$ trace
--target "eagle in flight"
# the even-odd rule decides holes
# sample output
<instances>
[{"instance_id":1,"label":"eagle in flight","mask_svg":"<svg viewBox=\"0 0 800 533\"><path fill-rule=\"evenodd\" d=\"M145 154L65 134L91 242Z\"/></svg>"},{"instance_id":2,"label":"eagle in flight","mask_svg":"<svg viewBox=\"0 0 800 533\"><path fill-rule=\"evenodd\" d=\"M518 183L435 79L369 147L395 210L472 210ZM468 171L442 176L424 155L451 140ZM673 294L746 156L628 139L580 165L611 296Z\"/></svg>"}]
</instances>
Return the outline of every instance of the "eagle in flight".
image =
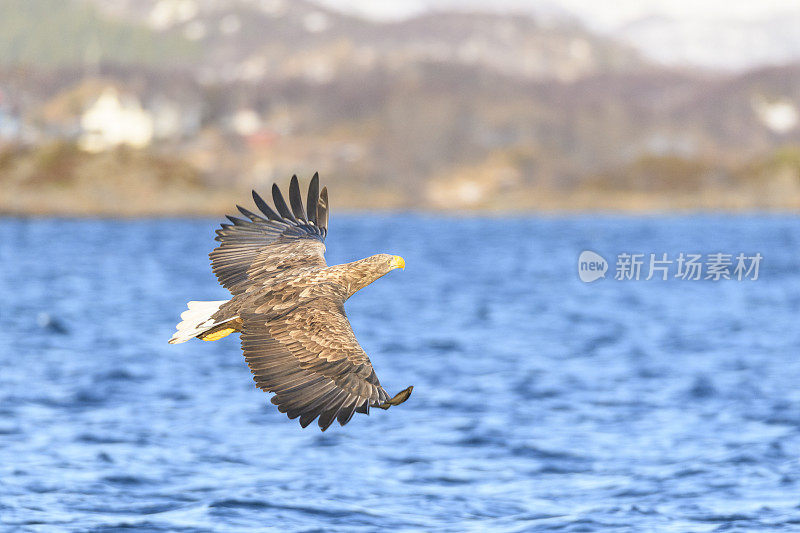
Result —
<instances>
[{"instance_id":1,"label":"eagle in flight","mask_svg":"<svg viewBox=\"0 0 800 533\"><path fill-rule=\"evenodd\" d=\"M297 177L291 178L288 206L277 185L272 188L274 210L253 190L253 198L261 214L236 206L246 219L232 217L216 231L219 246L210 253L212 268L220 284L233 294L229 301L190 301L169 344L181 343L194 338L213 342L235 332L240 332L243 352L258 388L275 394L270 401L291 419L298 418L303 428L315 420L324 432L335 420L344 426L356 412L368 414L371 406L385 409L408 400L413 387L409 387L392 397L382 387L367 355L357 341L345 312L344 303L353 294L394 269L406 266L402 257L380 254L347 264L328 266L324 259L329 207L327 189L319 190L319 177L316 173L310 183L304 209Z\"/></svg>"}]
</instances>

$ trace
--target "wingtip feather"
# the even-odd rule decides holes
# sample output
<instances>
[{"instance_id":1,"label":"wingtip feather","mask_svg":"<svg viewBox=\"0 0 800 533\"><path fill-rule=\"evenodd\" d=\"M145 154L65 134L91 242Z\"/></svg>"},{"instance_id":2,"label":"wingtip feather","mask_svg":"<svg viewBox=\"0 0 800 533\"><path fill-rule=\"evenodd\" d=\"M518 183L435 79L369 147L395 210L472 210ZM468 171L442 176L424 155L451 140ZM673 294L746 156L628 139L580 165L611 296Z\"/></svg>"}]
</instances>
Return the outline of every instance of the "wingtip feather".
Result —
<instances>
[{"instance_id":1,"label":"wingtip feather","mask_svg":"<svg viewBox=\"0 0 800 533\"><path fill-rule=\"evenodd\" d=\"M255 190L252 190L253 199L257 207L268 219L278 221L282 219L262 198Z\"/></svg>"},{"instance_id":2,"label":"wingtip feather","mask_svg":"<svg viewBox=\"0 0 800 533\"><path fill-rule=\"evenodd\" d=\"M307 211L307 218L312 224L317 225L317 206L319 198L319 177L318 173L315 173L311 180L308 190L306 207Z\"/></svg>"},{"instance_id":3,"label":"wingtip feather","mask_svg":"<svg viewBox=\"0 0 800 533\"><path fill-rule=\"evenodd\" d=\"M298 179L296 175L293 175L291 179L289 190L289 197L292 210L294 215L297 220L306 220L305 210L302 201Z\"/></svg>"},{"instance_id":4,"label":"wingtip feather","mask_svg":"<svg viewBox=\"0 0 800 533\"><path fill-rule=\"evenodd\" d=\"M329 205L327 187L324 187L320 193L319 200L317 206L317 225L327 234L328 219L329 217Z\"/></svg>"},{"instance_id":5,"label":"wingtip feather","mask_svg":"<svg viewBox=\"0 0 800 533\"><path fill-rule=\"evenodd\" d=\"M278 185L273 182L272 191L273 201L278 212L283 218L297 222L297 220L289 209L286 203Z\"/></svg>"}]
</instances>

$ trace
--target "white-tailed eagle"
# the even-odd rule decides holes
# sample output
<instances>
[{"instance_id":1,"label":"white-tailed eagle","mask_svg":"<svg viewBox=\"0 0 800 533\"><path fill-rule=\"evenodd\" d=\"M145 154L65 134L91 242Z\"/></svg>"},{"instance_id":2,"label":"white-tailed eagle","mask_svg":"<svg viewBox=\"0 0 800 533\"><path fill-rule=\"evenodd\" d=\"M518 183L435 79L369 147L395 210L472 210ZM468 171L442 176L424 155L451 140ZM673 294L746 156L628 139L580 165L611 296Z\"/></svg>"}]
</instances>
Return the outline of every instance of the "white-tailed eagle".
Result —
<instances>
[{"instance_id":1,"label":"white-tailed eagle","mask_svg":"<svg viewBox=\"0 0 800 533\"><path fill-rule=\"evenodd\" d=\"M403 257L380 254L347 264L327 266L324 257L329 208L327 189L319 190L319 179L316 173L310 182L305 209L302 202L297 176L291 179L288 206L276 184L272 189L274 210L253 190L253 198L261 214L236 206L246 219L227 217L231 222L216 230L219 246L210 253L212 268L221 285L233 294L229 301L190 301L170 343L180 343L195 338L212 341L240 331L243 352L258 388L274 393L271 402L292 419L299 417L301 426L306 427L316 419L323 432L336 420L345 425L355 412L368 413L371 406L387 409L408 399L414 387L409 387L392 397L382 387L367 355L358 343L344 310L344 302L356 292L396 268L405 268Z\"/></svg>"}]
</instances>

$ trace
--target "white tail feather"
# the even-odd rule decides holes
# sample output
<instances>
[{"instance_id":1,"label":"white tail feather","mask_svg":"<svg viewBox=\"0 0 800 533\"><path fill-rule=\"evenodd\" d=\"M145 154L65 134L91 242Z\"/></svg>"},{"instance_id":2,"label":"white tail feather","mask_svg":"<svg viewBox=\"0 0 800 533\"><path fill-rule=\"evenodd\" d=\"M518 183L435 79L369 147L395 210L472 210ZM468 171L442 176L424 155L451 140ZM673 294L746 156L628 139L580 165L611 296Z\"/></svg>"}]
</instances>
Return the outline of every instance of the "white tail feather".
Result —
<instances>
[{"instance_id":1,"label":"white tail feather","mask_svg":"<svg viewBox=\"0 0 800 533\"><path fill-rule=\"evenodd\" d=\"M182 321L177 324L177 331L169 341L170 344L182 343L187 341L223 322L216 323L211 318L228 300L220 301L191 301L187 303L188 309L181 314Z\"/></svg>"}]
</instances>

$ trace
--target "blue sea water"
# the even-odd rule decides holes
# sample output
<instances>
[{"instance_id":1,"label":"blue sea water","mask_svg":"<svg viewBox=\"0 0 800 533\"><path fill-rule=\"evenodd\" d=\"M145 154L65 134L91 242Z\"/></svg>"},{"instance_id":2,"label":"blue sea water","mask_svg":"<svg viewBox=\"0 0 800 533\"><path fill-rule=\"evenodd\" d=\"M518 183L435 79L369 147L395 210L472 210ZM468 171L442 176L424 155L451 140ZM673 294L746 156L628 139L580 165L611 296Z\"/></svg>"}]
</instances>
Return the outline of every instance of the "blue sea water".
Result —
<instances>
[{"instance_id":1,"label":"blue sea water","mask_svg":"<svg viewBox=\"0 0 800 533\"><path fill-rule=\"evenodd\" d=\"M353 327L385 386L392 394L413 383L413 396L402 406L357 416L345 427L302 429L269 404L268 396L255 388L235 336L211 343L166 344L188 299L224 299L207 262L216 220L93 221L0 219L0 529L15 531L246 531L711 531L800 530L800 219L780 216L590 217L463 219L413 215L347 217L336 215L327 242L329 263L345 262L383 251L405 256L407 269L393 272L353 297L346 305ZM614 281L614 257L621 252L762 254L758 281ZM607 278L586 285L577 278L577 257L582 250L595 250L611 262Z\"/></svg>"}]
</instances>

